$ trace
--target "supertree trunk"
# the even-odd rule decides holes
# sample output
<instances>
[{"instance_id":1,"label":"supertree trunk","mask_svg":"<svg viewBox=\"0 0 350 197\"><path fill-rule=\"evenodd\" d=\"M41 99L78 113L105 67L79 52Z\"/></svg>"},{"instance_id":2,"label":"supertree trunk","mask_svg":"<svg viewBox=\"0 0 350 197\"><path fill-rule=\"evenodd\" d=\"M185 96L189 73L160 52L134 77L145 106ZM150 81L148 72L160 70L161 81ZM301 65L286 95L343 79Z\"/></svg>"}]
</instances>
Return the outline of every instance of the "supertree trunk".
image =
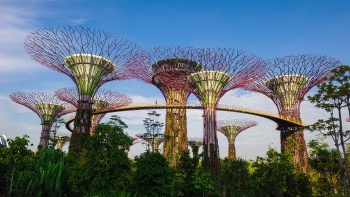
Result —
<instances>
[{"instance_id":1,"label":"supertree trunk","mask_svg":"<svg viewBox=\"0 0 350 197\"><path fill-rule=\"evenodd\" d=\"M43 124L42 126L42 130L41 134L40 141L39 145L44 149L44 148L48 147L50 136L51 124Z\"/></svg>"},{"instance_id":2,"label":"supertree trunk","mask_svg":"<svg viewBox=\"0 0 350 197\"><path fill-rule=\"evenodd\" d=\"M306 172L308 167L308 158L306 142L305 143L304 135L303 131L298 130L294 130L286 128L287 129L281 129L280 135L281 137L281 153L284 153L291 154L294 163L298 166L300 170Z\"/></svg>"},{"instance_id":3,"label":"supertree trunk","mask_svg":"<svg viewBox=\"0 0 350 197\"><path fill-rule=\"evenodd\" d=\"M78 101L78 105L76 115L75 121L74 125L78 125L76 126L75 127L75 131L78 133L90 134L91 121L92 115L92 101L91 96L87 95L82 95L80 101Z\"/></svg>"},{"instance_id":4,"label":"supertree trunk","mask_svg":"<svg viewBox=\"0 0 350 197\"><path fill-rule=\"evenodd\" d=\"M187 133L187 126L186 109L180 109L172 108L166 110L166 121L164 134L164 138L163 155L165 156L172 167L176 167L176 164L179 158L187 149L188 144ZM186 105L187 98L189 93L187 91L170 88L166 93L166 97L165 95L167 105L177 105L182 106Z\"/></svg>"},{"instance_id":5,"label":"supertree trunk","mask_svg":"<svg viewBox=\"0 0 350 197\"><path fill-rule=\"evenodd\" d=\"M308 160L308 156L306 143L304 137L304 131L297 127L281 127L280 132L281 149L281 153L288 154L290 154L292 158L293 162L301 171L305 172L307 171L309 167ZM295 118L301 122L299 115L295 116L292 116ZM291 116L287 116L285 117L289 117Z\"/></svg>"},{"instance_id":6,"label":"supertree trunk","mask_svg":"<svg viewBox=\"0 0 350 197\"><path fill-rule=\"evenodd\" d=\"M203 125L204 123L203 132L203 165L210 170L213 176L218 176L220 173L219 150L216 129L216 108L220 93L222 89L230 80L230 76L224 72L208 71L202 71L191 74L188 79L189 83L195 86L203 106Z\"/></svg>"},{"instance_id":7,"label":"supertree trunk","mask_svg":"<svg viewBox=\"0 0 350 197\"><path fill-rule=\"evenodd\" d=\"M234 141L230 141L229 143L228 154L228 158L231 160L236 160L236 152L235 145Z\"/></svg>"},{"instance_id":8,"label":"supertree trunk","mask_svg":"<svg viewBox=\"0 0 350 197\"><path fill-rule=\"evenodd\" d=\"M91 102L92 97L88 95L82 95L78 103L74 124L74 132L72 133L70 146L69 147L69 151L72 151L72 153L76 153L80 154L81 153L83 148L84 148L84 143L86 140L90 135L91 126L92 110L92 100Z\"/></svg>"},{"instance_id":9,"label":"supertree trunk","mask_svg":"<svg viewBox=\"0 0 350 197\"><path fill-rule=\"evenodd\" d=\"M213 173L217 176L220 172L219 157L219 151L217 135L216 130L216 112L213 107L206 107L208 108L204 108L203 114L203 120L204 124L203 131L204 129L203 138L203 161L204 165L208 167L211 171Z\"/></svg>"}]
</instances>

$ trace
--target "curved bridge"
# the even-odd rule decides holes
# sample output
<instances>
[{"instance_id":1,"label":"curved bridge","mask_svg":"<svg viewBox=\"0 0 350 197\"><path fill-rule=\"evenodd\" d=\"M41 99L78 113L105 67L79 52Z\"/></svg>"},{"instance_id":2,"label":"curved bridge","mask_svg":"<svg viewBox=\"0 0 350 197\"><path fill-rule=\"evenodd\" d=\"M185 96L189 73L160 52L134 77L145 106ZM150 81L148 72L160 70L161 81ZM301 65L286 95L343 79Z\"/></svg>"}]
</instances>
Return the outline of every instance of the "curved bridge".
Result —
<instances>
[{"instance_id":1,"label":"curved bridge","mask_svg":"<svg viewBox=\"0 0 350 197\"><path fill-rule=\"evenodd\" d=\"M274 114L270 112L244 107L231 105L219 104L216 110L223 111L234 112L254 115L269 119L277 123L278 126L277 129L281 127L300 127L307 126L294 119L283 117L277 114ZM93 113L95 114L108 113L113 112L130 111L134 110L157 109L177 108L178 109L202 109L202 105L199 103L189 103L185 106L175 105L167 105L164 103L133 103L133 104L121 107L104 110ZM66 121L66 127L70 132L74 130L69 126L74 120L75 117L73 116Z\"/></svg>"}]
</instances>

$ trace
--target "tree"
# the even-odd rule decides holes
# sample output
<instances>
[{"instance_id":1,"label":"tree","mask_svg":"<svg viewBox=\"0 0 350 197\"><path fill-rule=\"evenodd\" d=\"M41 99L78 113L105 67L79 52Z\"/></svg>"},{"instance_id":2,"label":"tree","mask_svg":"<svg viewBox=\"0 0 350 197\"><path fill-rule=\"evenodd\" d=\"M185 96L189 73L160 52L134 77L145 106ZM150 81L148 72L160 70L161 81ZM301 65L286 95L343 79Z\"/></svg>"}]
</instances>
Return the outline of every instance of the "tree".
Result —
<instances>
[{"instance_id":1,"label":"tree","mask_svg":"<svg viewBox=\"0 0 350 197\"><path fill-rule=\"evenodd\" d=\"M53 125L50 132L51 132L53 136L54 137L50 138L49 147L52 146L54 148L56 146L58 139L56 139L56 135L59 128L65 124L65 119L63 118L58 118L53 124Z\"/></svg>"},{"instance_id":2,"label":"tree","mask_svg":"<svg viewBox=\"0 0 350 197\"><path fill-rule=\"evenodd\" d=\"M136 170L133 175L133 189L136 191L138 195L145 197L162 197L173 196L174 194L173 184L174 170L170 168L168 163L162 154L158 152L153 152L147 151L139 156L135 157L136 165L135 163Z\"/></svg>"},{"instance_id":3,"label":"tree","mask_svg":"<svg viewBox=\"0 0 350 197\"><path fill-rule=\"evenodd\" d=\"M131 172L131 163L126 154L124 149L129 149L132 141L123 131L121 127L105 124L100 124L95 129L94 135L89 138L86 143L86 152L83 157L83 161L80 163L75 163L69 177L69 181L72 187L73 192L80 195L103 196L110 196L117 195L117 192L124 190L128 185Z\"/></svg>"},{"instance_id":4,"label":"tree","mask_svg":"<svg viewBox=\"0 0 350 197\"><path fill-rule=\"evenodd\" d=\"M338 162L341 169L344 169L345 173L343 179L343 185L344 195L348 196L346 187L350 185L350 175L349 164L348 159L346 153L346 143L350 138L349 131L344 130L343 124L343 120L342 111L344 108L348 110L350 116L350 97L349 93L350 89L350 67L343 65L332 70L333 75L329 78L327 82L323 84L317 86L318 90L316 94L312 96L308 96L309 101L315 104L315 107L323 109L331 115L327 120L322 119L318 120L315 124L311 125L307 128L312 131L319 131L322 135L327 136L331 136L335 144L338 154ZM346 185L346 178L349 181Z\"/></svg>"},{"instance_id":5,"label":"tree","mask_svg":"<svg viewBox=\"0 0 350 197\"><path fill-rule=\"evenodd\" d=\"M311 140L308 144L310 156L310 161L309 161L311 169L310 173L314 179L313 178L313 182L314 192L316 196L341 196L343 188L342 182L343 174L344 173L340 167L338 161L338 153L336 149L329 149L328 143L324 143L322 138L315 140Z\"/></svg>"},{"instance_id":6,"label":"tree","mask_svg":"<svg viewBox=\"0 0 350 197\"><path fill-rule=\"evenodd\" d=\"M110 120L106 123L113 126L117 126L123 129L129 128L128 127L128 125L123 121L122 121L120 117L116 115L112 115L110 118Z\"/></svg>"},{"instance_id":7,"label":"tree","mask_svg":"<svg viewBox=\"0 0 350 197\"><path fill-rule=\"evenodd\" d=\"M194 176L198 168L199 163L200 155L198 155L198 148L196 145L197 153L195 150L193 153L193 157L191 158L188 150L183 153L180 158L178 164L176 168L176 173L175 175L176 179L175 184L175 188L176 194L177 192L179 196L191 196L193 197L198 196L202 196L202 191L197 189L195 189L194 181L195 177Z\"/></svg>"},{"instance_id":8,"label":"tree","mask_svg":"<svg viewBox=\"0 0 350 197\"><path fill-rule=\"evenodd\" d=\"M155 111L154 111L147 113L149 117L143 120L145 128L147 132L145 134L138 136L142 139L147 142L147 150L158 151L158 147L160 143L164 140L163 136L164 135L160 133L164 125L164 123L159 122L159 120L160 114Z\"/></svg>"},{"instance_id":9,"label":"tree","mask_svg":"<svg viewBox=\"0 0 350 197\"><path fill-rule=\"evenodd\" d=\"M292 162L291 155L287 154L281 154L273 149L269 149L267 153L267 158L258 157L256 161L252 163L253 171L249 179L248 187L249 187L251 193L247 196L259 196L263 197L278 196L311 196L311 189L307 177L295 173L296 168ZM294 182L298 183L297 180L303 180L304 185L290 184Z\"/></svg>"},{"instance_id":10,"label":"tree","mask_svg":"<svg viewBox=\"0 0 350 197\"><path fill-rule=\"evenodd\" d=\"M221 163L221 168L222 166L221 177L222 187L224 196L230 197L233 196L245 196L247 195L247 191L249 174L249 164L248 162L241 159L233 160L229 158L225 158Z\"/></svg>"},{"instance_id":11,"label":"tree","mask_svg":"<svg viewBox=\"0 0 350 197\"><path fill-rule=\"evenodd\" d=\"M30 168L33 161L33 157L34 153L28 148L29 144L29 139L28 141L29 136L25 135L22 137L17 137L14 139L8 139L9 148L0 148L0 170L1 174L0 179L0 188L4 196L8 191L10 196L12 192L12 187L15 180L17 180L21 172Z\"/></svg>"}]
</instances>

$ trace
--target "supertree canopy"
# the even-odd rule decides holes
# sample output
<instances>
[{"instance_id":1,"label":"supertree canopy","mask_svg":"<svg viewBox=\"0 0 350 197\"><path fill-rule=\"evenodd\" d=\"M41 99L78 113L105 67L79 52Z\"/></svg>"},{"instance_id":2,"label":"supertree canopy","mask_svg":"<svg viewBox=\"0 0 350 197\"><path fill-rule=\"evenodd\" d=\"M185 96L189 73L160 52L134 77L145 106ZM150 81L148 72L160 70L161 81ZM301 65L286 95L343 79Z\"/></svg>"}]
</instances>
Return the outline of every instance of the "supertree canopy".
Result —
<instances>
[{"instance_id":1,"label":"supertree canopy","mask_svg":"<svg viewBox=\"0 0 350 197\"><path fill-rule=\"evenodd\" d=\"M65 74L71 78L78 88L79 96L74 127L74 131L70 145L70 148L77 149L73 152L79 152L82 147L82 143L87 136L89 136L91 124L92 108L93 98L98 88L105 83L112 80L116 80L127 79L130 73L130 68L133 64L126 63L139 48L134 44L122 38L114 36L110 33L96 30L79 26L75 27L68 26L55 28L51 27L38 30L33 32L25 38L25 48L28 54L36 61L52 69Z\"/></svg>"},{"instance_id":2,"label":"supertree canopy","mask_svg":"<svg viewBox=\"0 0 350 197\"><path fill-rule=\"evenodd\" d=\"M291 119L301 122L300 113L300 105L303 98L308 91L313 87L325 81L326 78L330 76L332 69L340 65L339 61L325 56L309 55L301 55L297 56L290 56L272 59L267 61L267 73L252 84L246 87L247 90L255 91L263 94L270 98L276 105L280 116L284 118ZM306 169L308 161L307 150L303 132L298 128L281 124L277 127L281 132L281 152L284 153L288 152L292 155L294 163L301 167L304 171Z\"/></svg>"},{"instance_id":3,"label":"supertree canopy","mask_svg":"<svg viewBox=\"0 0 350 197\"><path fill-rule=\"evenodd\" d=\"M189 138L188 141L188 145L193 149L194 147L198 147L198 149L201 145L202 147L203 141L203 139L201 138Z\"/></svg>"},{"instance_id":4,"label":"supertree canopy","mask_svg":"<svg viewBox=\"0 0 350 197\"><path fill-rule=\"evenodd\" d=\"M54 142L55 140L56 148L57 149L62 151L63 146L69 141L70 141L70 135L66 134L54 134L56 135L51 135L50 137Z\"/></svg>"},{"instance_id":5,"label":"supertree canopy","mask_svg":"<svg viewBox=\"0 0 350 197\"><path fill-rule=\"evenodd\" d=\"M193 88L187 83L187 79L190 74L202 70L201 66L193 60L198 58L198 54L195 49L189 47L185 48L175 46L169 47L160 47L145 51L136 56L136 64L139 68L135 77L140 79L143 81L154 85L161 91L165 98L167 105L178 105L185 106L188 98ZM166 118L164 136L163 154L167 159L172 167L176 167L176 164L180 156L186 151L188 146L187 137L187 124L186 109L167 108L166 111Z\"/></svg>"},{"instance_id":6,"label":"supertree canopy","mask_svg":"<svg viewBox=\"0 0 350 197\"><path fill-rule=\"evenodd\" d=\"M132 102L131 98L126 95L116 92L111 91L109 90L99 89L96 93L93 100L92 101L92 108L93 112L98 112L98 111L110 109L120 107L127 105L128 105ZM73 87L71 88L63 88L56 91L55 90L55 95L60 99L71 104L77 108L78 106L78 102L79 94L77 89ZM107 113L99 113L101 114L96 114L92 116L91 121L91 127L90 134L93 134L94 129L100 122L105 115Z\"/></svg>"},{"instance_id":7,"label":"supertree canopy","mask_svg":"<svg viewBox=\"0 0 350 197\"><path fill-rule=\"evenodd\" d=\"M188 81L193 88L194 86L194 93L202 104L203 110L203 120L204 124L203 141L203 163L206 168L210 169L212 175L216 176L220 174L219 151L216 129L216 110L219 100L226 92L234 89L243 87L248 84L253 82L261 76L264 72L264 61L257 57L244 51L231 49L218 49L202 49L199 53L199 58L197 60L204 70L193 73L188 77Z\"/></svg>"},{"instance_id":8,"label":"supertree canopy","mask_svg":"<svg viewBox=\"0 0 350 197\"><path fill-rule=\"evenodd\" d=\"M236 160L235 140L238 134L245 130L249 128L257 125L257 121L251 121L239 119L235 119L231 120L224 120L218 121L217 126L217 130L223 134L227 137L229 143L228 154L228 158L232 160Z\"/></svg>"},{"instance_id":9,"label":"supertree canopy","mask_svg":"<svg viewBox=\"0 0 350 197\"><path fill-rule=\"evenodd\" d=\"M146 133L142 134L136 134L136 136L147 143L147 150L151 149L152 152L158 151L159 146L163 141L164 143L164 135L162 134L155 134Z\"/></svg>"},{"instance_id":10,"label":"supertree canopy","mask_svg":"<svg viewBox=\"0 0 350 197\"><path fill-rule=\"evenodd\" d=\"M10 95L11 100L28 108L35 112L39 116L41 120L42 129L40 141L41 148L47 148L50 137L50 133L52 125L58 118L64 115L69 113L74 112L74 107L68 103L62 101L53 95L55 94L36 92L17 92Z\"/></svg>"}]
</instances>

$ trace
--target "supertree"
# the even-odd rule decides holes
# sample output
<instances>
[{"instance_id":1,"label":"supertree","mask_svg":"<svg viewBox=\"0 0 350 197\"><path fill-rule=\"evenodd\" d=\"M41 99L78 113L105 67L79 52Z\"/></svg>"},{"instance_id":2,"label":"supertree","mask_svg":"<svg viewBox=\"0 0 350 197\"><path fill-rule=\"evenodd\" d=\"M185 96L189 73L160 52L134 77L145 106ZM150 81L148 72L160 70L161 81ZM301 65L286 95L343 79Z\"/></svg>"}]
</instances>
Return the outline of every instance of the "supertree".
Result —
<instances>
[{"instance_id":1,"label":"supertree","mask_svg":"<svg viewBox=\"0 0 350 197\"><path fill-rule=\"evenodd\" d=\"M232 160L236 160L235 140L238 134L245 130L249 128L257 125L257 121L253 121L238 119L234 119L230 120L221 120L217 122L217 130L223 134L225 135L228 140L229 144L228 153L228 158Z\"/></svg>"},{"instance_id":2,"label":"supertree","mask_svg":"<svg viewBox=\"0 0 350 197\"><path fill-rule=\"evenodd\" d=\"M136 64L140 72L133 72L136 74L135 78L141 79L143 82L155 85L162 93L166 101L166 105L180 105L185 106L188 98L193 88L187 84L187 77L192 73L201 70L201 66L196 62L191 60L196 59L198 54L195 49L188 47L171 46L169 47L162 47L146 50L136 56ZM186 151L188 146L187 137L187 122L186 109L167 108L166 111L166 116L164 136L163 154L167 159L171 166L176 167L176 164L180 156Z\"/></svg>"},{"instance_id":3,"label":"supertree","mask_svg":"<svg viewBox=\"0 0 350 197\"><path fill-rule=\"evenodd\" d=\"M109 81L116 80L120 80L129 78L131 64L126 63L132 56L134 52L138 51L139 47L125 39L114 36L110 33L79 26L75 27L67 26L69 27L52 27L40 29L33 32L25 38L25 48L28 54L36 61L50 68L66 75L71 78L76 85L79 92L79 96L74 127L74 132L71 139L70 148L73 152L80 153L83 147L83 143L90 133L93 99L96 92L100 86Z\"/></svg>"},{"instance_id":4,"label":"supertree","mask_svg":"<svg viewBox=\"0 0 350 197\"><path fill-rule=\"evenodd\" d=\"M188 141L188 145L193 149L194 147L198 147L198 148L203 145L203 139L201 138L189 138Z\"/></svg>"},{"instance_id":5,"label":"supertree","mask_svg":"<svg viewBox=\"0 0 350 197\"><path fill-rule=\"evenodd\" d=\"M255 91L263 94L270 98L274 102L277 107L279 115L284 118L291 119L301 122L300 113L300 105L303 98L308 91L313 87L325 81L331 74L330 70L340 65L339 61L325 56L309 55L300 55L296 56L289 56L267 60L267 73L252 84L246 87L247 90ZM306 145L303 132L300 128L282 124L278 124L278 129L280 130L281 146L281 153L291 153L294 162L305 171L308 165L308 158Z\"/></svg>"},{"instance_id":6,"label":"supertree","mask_svg":"<svg viewBox=\"0 0 350 197\"><path fill-rule=\"evenodd\" d=\"M119 92L114 92L109 90L99 89L95 94L95 95L92 101L92 111L95 112L123 106L128 105L132 102L131 98L124 94L118 93ZM77 108L78 108L78 104L79 94L77 89L73 87L71 88L62 88L56 91L55 90L55 95L60 99L71 104ZM98 114L92 115L91 121L91 125L90 134L92 134L94 130L94 129L100 122L105 115L107 113L100 113Z\"/></svg>"},{"instance_id":7,"label":"supertree","mask_svg":"<svg viewBox=\"0 0 350 197\"><path fill-rule=\"evenodd\" d=\"M198 138L192 137L193 138L189 138L188 141L188 145L191 147L193 155L197 155L200 147L201 146L203 145L203 140L202 138Z\"/></svg>"},{"instance_id":8,"label":"supertree","mask_svg":"<svg viewBox=\"0 0 350 197\"><path fill-rule=\"evenodd\" d=\"M51 140L53 140L55 142L56 148L57 149L61 151L62 151L62 149L65 144L70 141L70 135L68 134L62 134L64 133L60 134L61 133L53 135L50 136Z\"/></svg>"},{"instance_id":9,"label":"supertree","mask_svg":"<svg viewBox=\"0 0 350 197\"><path fill-rule=\"evenodd\" d=\"M154 134L154 135L149 133L146 133L142 134L136 134L136 136L147 143L146 145L146 149L149 150L151 150L151 152L159 151L159 146L163 141L164 143L164 135L162 134Z\"/></svg>"},{"instance_id":10,"label":"supertree","mask_svg":"<svg viewBox=\"0 0 350 197\"><path fill-rule=\"evenodd\" d=\"M42 130L40 140L40 144L41 148L47 148L50 137L50 133L52 125L58 118L64 115L69 113L74 112L74 107L68 103L64 102L57 98L54 94L50 93L34 92L16 92L18 93L13 93L9 96L11 100L28 108L35 112L39 116L41 120Z\"/></svg>"},{"instance_id":11,"label":"supertree","mask_svg":"<svg viewBox=\"0 0 350 197\"><path fill-rule=\"evenodd\" d=\"M132 142L131 146L137 144L141 142L140 138L136 136L129 136L129 137L132 141ZM125 149L126 154L128 154L129 150L127 149Z\"/></svg>"},{"instance_id":12,"label":"supertree","mask_svg":"<svg viewBox=\"0 0 350 197\"><path fill-rule=\"evenodd\" d=\"M264 61L257 57L244 51L232 49L223 49L218 48L214 49L203 49L199 52L200 56L198 60L199 64L205 69L191 74L188 78L188 82L195 88L193 92L200 101L203 108L203 121L204 125L203 132L203 165L210 170L213 176L217 176L220 174L219 151L216 129L216 111L218 103L221 97L227 92L234 89L243 87L248 84L253 82L261 76L264 72Z\"/></svg>"}]
</instances>

